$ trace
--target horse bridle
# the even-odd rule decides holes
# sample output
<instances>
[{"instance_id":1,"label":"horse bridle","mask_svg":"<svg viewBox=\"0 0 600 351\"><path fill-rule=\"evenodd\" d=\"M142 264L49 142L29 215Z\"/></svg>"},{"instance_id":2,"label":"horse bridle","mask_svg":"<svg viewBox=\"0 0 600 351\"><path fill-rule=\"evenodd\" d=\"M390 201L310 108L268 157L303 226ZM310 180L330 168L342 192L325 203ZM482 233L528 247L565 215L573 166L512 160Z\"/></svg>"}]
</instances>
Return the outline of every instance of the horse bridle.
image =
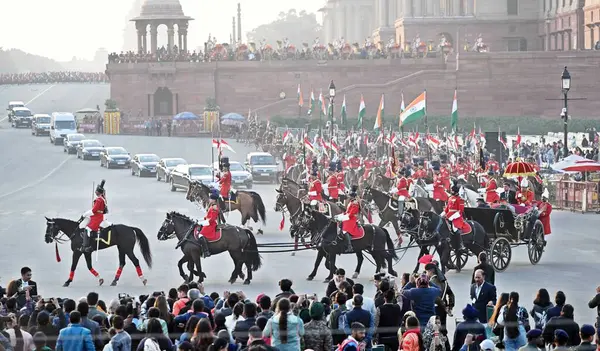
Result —
<instances>
[{"instance_id":1,"label":"horse bridle","mask_svg":"<svg viewBox=\"0 0 600 351\"><path fill-rule=\"evenodd\" d=\"M278 197L282 196L282 199L285 199L285 203L280 205L278 201L276 201L276 207L277 209L277 205L284 216L287 212L290 216L290 221L294 222L294 220L298 215L299 214L303 212L305 208L305 204L299 198L301 204L299 208L293 214L289 212L289 209L288 209L286 204L288 199L287 196L286 191L282 190L278 193Z\"/></svg>"},{"instance_id":2,"label":"horse bridle","mask_svg":"<svg viewBox=\"0 0 600 351\"><path fill-rule=\"evenodd\" d=\"M74 237L77 231L77 229L73 231L74 232L70 235L64 232L60 229L56 227L56 223L52 220L48 220L47 223L47 227L46 236L48 236L51 240L61 244L66 242ZM51 234L47 233L50 232ZM66 238L62 238L65 237L66 235Z\"/></svg>"}]
</instances>

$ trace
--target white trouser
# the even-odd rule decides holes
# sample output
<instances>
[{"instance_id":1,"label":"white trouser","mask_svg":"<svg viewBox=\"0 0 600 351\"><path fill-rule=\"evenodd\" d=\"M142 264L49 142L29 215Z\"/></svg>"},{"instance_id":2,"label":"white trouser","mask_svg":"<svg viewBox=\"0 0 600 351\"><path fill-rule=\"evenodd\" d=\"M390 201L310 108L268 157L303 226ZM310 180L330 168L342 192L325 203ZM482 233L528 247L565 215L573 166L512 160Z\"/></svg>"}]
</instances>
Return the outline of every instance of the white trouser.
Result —
<instances>
[{"instance_id":1,"label":"white trouser","mask_svg":"<svg viewBox=\"0 0 600 351\"><path fill-rule=\"evenodd\" d=\"M89 237L91 231L90 228L87 227L91 219L90 217L84 217L84 218L79 225L80 230L81 229L85 229L87 234L88 234ZM105 228L113 224L109 222L105 219L101 222L100 226L101 228Z\"/></svg>"}]
</instances>

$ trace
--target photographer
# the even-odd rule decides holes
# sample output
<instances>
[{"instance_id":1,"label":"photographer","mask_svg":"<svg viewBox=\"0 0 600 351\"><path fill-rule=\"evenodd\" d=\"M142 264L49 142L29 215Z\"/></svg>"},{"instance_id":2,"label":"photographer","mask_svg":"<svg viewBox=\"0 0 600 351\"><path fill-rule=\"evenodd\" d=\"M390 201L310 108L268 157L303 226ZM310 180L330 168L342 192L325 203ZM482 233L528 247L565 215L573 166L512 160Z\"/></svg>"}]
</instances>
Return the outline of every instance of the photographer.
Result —
<instances>
[{"instance_id":1,"label":"photographer","mask_svg":"<svg viewBox=\"0 0 600 351\"><path fill-rule=\"evenodd\" d=\"M446 278L439 269L438 263L434 261L425 265L425 269L429 278L431 283L438 287L441 291L441 295L436 300L436 314L440 319L442 327L445 328L448 315L452 316L452 310L455 305L455 296Z\"/></svg>"},{"instance_id":2,"label":"photographer","mask_svg":"<svg viewBox=\"0 0 600 351\"><path fill-rule=\"evenodd\" d=\"M29 330L30 334L34 334L37 332L43 332L48 338L48 346L53 349L56 347L56 340L59 334L59 331L67 326L64 316L64 312L55 299L44 300L44 299L40 297L33 312L30 317L29 324ZM57 316L59 321L59 326L54 326L51 322L51 317L55 316Z\"/></svg>"},{"instance_id":3,"label":"photographer","mask_svg":"<svg viewBox=\"0 0 600 351\"><path fill-rule=\"evenodd\" d=\"M21 270L21 278L15 281L17 290L17 301L19 308L24 306L26 304L26 300L25 293L29 291L29 296L34 297L38 296L37 285L32 279L31 281L32 275L32 270L28 267L22 267Z\"/></svg>"}]
</instances>

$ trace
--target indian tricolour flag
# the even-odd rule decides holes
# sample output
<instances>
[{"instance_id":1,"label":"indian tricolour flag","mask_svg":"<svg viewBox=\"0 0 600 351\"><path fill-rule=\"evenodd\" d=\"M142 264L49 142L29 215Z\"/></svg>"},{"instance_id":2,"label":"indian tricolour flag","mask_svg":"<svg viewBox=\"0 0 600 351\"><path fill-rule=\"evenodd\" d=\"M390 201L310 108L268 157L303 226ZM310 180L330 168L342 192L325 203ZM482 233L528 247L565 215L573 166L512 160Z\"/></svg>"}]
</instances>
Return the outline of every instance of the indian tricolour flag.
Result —
<instances>
[{"instance_id":1,"label":"indian tricolour flag","mask_svg":"<svg viewBox=\"0 0 600 351\"><path fill-rule=\"evenodd\" d=\"M325 96L320 91L319 100L320 100L321 112L324 115L322 116L327 116L327 107L325 99Z\"/></svg>"},{"instance_id":2,"label":"indian tricolour flag","mask_svg":"<svg viewBox=\"0 0 600 351\"><path fill-rule=\"evenodd\" d=\"M456 131L458 122L458 116L457 97L457 92L455 89L454 96L452 105L451 122L451 129L452 131Z\"/></svg>"},{"instance_id":3,"label":"indian tricolour flag","mask_svg":"<svg viewBox=\"0 0 600 351\"><path fill-rule=\"evenodd\" d=\"M366 108L363 95L361 94L360 104L359 106L358 123L358 127L361 128L363 127L363 118L365 117L366 113Z\"/></svg>"},{"instance_id":4,"label":"indian tricolour flag","mask_svg":"<svg viewBox=\"0 0 600 351\"><path fill-rule=\"evenodd\" d=\"M345 96L344 94L341 110L341 122L343 126L345 126L347 122L347 117L346 100Z\"/></svg>"},{"instance_id":5,"label":"indian tricolour flag","mask_svg":"<svg viewBox=\"0 0 600 351\"><path fill-rule=\"evenodd\" d=\"M374 126L374 130L382 130L383 125L384 111L384 95L383 93L380 102Z\"/></svg>"},{"instance_id":6,"label":"indian tricolour flag","mask_svg":"<svg viewBox=\"0 0 600 351\"><path fill-rule=\"evenodd\" d=\"M303 105L303 98L301 88L301 86L302 85L298 84L297 95L298 99L298 103L299 107L302 107Z\"/></svg>"},{"instance_id":7,"label":"indian tricolour flag","mask_svg":"<svg viewBox=\"0 0 600 351\"><path fill-rule=\"evenodd\" d=\"M400 118L400 124L401 126L411 122L417 121L418 120L426 115L426 92L424 92L420 95L407 106L405 110L401 113Z\"/></svg>"},{"instance_id":8,"label":"indian tricolour flag","mask_svg":"<svg viewBox=\"0 0 600 351\"><path fill-rule=\"evenodd\" d=\"M316 107L316 102L314 94L314 92L311 88L310 99L310 106L307 114L310 115L312 115L313 111L315 111Z\"/></svg>"}]
</instances>

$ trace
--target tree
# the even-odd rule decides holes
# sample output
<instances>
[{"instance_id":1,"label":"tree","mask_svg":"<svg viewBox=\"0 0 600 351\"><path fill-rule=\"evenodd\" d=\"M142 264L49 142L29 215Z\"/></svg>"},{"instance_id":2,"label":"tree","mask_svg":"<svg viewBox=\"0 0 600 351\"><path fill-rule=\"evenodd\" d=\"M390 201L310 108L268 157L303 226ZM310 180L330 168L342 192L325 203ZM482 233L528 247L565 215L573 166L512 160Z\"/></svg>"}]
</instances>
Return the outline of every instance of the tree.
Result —
<instances>
[{"instance_id":1,"label":"tree","mask_svg":"<svg viewBox=\"0 0 600 351\"><path fill-rule=\"evenodd\" d=\"M27 53L17 49L4 50L0 48L0 73L13 73L36 72L61 71L64 69L61 64L51 59L44 57Z\"/></svg>"},{"instance_id":2,"label":"tree","mask_svg":"<svg viewBox=\"0 0 600 351\"><path fill-rule=\"evenodd\" d=\"M312 45L314 39L321 36L322 27L317 21L316 14L307 12L303 10L298 12L294 9L290 9L287 13L281 12L276 20L270 23L259 26L247 33L248 41L258 44L261 40L265 39L270 45L275 46L277 41L281 41L286 38L294 45L299 48L304 43L308 43Z\"/></svg>"},{"instance_id":3,"label":"tree","mask_svg":"<svg viewBox=\"0 0 600 351\"><path fill-rule=\"evenodd\" d=\"M218 106L215 98L211 97L207 97L205 100L205 105L204 110L207 111L219 111L220 107Z\"/></svg>"},{"instance_id":4,"label":"tree","mask_svg":"<svg viewBox=\"0 0 600 351\"><path fill-rule=\"evenodd\" d=\"M105 104L105 109L108 110L117 110L117 104L115 100L110 99L106 99Z\"/></svg>"}]
</instances>

